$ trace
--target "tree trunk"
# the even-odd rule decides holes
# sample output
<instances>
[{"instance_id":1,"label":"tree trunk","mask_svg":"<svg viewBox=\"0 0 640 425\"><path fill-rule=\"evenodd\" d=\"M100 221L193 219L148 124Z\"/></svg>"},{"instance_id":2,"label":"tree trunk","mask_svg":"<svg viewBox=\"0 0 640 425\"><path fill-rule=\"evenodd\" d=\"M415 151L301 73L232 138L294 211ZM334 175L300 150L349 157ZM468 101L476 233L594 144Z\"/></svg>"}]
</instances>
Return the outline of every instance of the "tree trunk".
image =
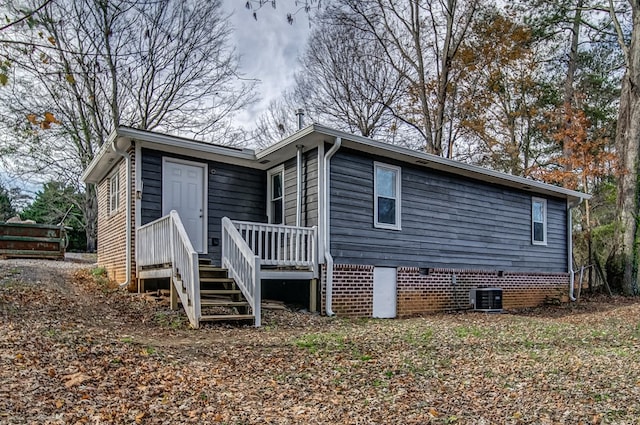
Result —
<instances>
[{"instance_id":1,"label":"tree trunk","mask_svg":"<svg viewBox=\"0 0 640 425\"><path fill-rule=\"evenodd\" d=\"M565 129L569 129L572 125L571 120L574 115L571 111L575 107L574 90L574 82L578 64L578 53L579 39L582 20L582 11L584 0L577 0L576 9L573 19L570 48L567 66L567 72L564 87L563 99L565 118ZM564 166L564 171L571 172L573 167L571 159L573 154L570 148L570 141L565 137L563 144L563 155L566 160ZM571 184L571 178L567 175L563 182L566 188ZM587 190L586 187L582 190Z\"/></svg>"},{"instance_id":2,"label":"tree trunk","mask_svg":"<svg viewBox=\"0 0 640 425\"><path fill-rule=\"evenodd\" d=\"M617 215L619 224L618 241L618 247L624 266L623 292L628 295L637 294L638 240L638 223L637 219L639 210L638 197L640 186L638 170L638 152L640 145L640 18L637 8L634 8L633 19L633 29L628 54L628 67L622 82L619 114L617 122L616 147L619 157L620 176L618 182L618 194Z\"/></svg>"},{"instance_id":3,"label":"tree trunk","mask_svg":"<svg viewBox=\"0 0 640 425\"><path fill-rule=\"evenodd\" d=\"M97 205L97 197L95 185L91 184L88 184L85 191L85 204L84 211L86 225L85 230L87 243L86 252L95 252L97 248Z\"/></svg>"}]
</instances>

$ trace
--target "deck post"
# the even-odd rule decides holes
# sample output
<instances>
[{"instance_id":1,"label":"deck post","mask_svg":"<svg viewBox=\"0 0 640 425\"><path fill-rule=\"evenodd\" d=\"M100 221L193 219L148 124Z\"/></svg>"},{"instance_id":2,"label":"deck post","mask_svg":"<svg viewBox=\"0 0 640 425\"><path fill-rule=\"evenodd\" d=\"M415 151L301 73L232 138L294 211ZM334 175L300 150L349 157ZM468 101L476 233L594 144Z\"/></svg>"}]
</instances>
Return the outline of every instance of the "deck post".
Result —
<instances>
[{"instance_id":1,"label":"deck post","mask_svg":"<svg viewBox=\"0 0 640 425\"><path fill-rule=\"evenodd\" d=\"M262 300L261 289L261 279L260 272L261 264L260 257L256 256L255 255L253 265L253 280L255 285L254 292L254 302L253 306L254 320L254 327L261 327L261 304Z\"/></svg>"},{"instance_id":2,"label":"deck post","mask_svg":"<svg viewBox=\"0 0 640 425\"><path fill-rule=\"evenodd\" d=\"M317 312L317 286L318 280L315 278L310 280L309 291L309 310L312 314L313 313Z\"/></svg>"},{"instance_id":3,"label":"deck post","mask_svg":"<svg viewBox=\"0 0 640 425\"><path fill-rule=\"evenodd\" d=\"M178 296L176 288L174 284L170 280L170 306L171 310L178 310Z\"/></svg>"}]
</instances>

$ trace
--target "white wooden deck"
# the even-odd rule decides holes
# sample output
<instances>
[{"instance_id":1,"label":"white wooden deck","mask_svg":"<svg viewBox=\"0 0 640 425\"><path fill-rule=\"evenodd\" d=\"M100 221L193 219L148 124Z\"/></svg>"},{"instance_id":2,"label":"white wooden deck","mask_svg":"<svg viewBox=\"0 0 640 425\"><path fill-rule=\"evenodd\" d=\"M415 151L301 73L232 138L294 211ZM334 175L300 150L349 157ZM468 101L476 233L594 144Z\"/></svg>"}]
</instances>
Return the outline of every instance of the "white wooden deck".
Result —
<instances>
[{"instance_id":1,"label":"white wooden deck","mask_svg":"<svg viewBox=\"0 0 640 425\"><path fill-rule=\"evenodd\" d=\"M224 217L222 221L222 253L221 264L238 286L249 303L255 317L255 325L260 326L261 319L260 310L261 299L260 286L261 280L310 280L318 277L317 242L317 228L312 228L234 221ZM177 212L173 211L168 215L139 228L137 232L136 271L138 279L170 278L186 311L192 326L197 328L202 317L200 307L200 285L198 273L198 256L191 244Z\"/></svg>"}]
</instances>

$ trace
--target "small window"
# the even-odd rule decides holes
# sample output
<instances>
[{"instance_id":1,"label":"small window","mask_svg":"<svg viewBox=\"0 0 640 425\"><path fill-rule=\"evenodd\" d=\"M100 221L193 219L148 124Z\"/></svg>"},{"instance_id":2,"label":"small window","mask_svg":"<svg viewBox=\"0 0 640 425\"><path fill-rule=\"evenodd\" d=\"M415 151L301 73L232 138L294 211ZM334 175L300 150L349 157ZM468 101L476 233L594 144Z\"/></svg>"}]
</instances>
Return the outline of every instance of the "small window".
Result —
<instances>
[{"instance_id":1,"label":"small window","mask_svg":"<svg viewBox=\"0 0 640 425\"><path fill-rule=\"evenodd\" d=\"M113 174L109 180L109 204L110 208L109 209L110 213L114 213L118 210L119 206L119 176L117 172Z\"/></svg>"},{"instance_id":2,"label":"small window","mask_svg":"<svg viewBox=\"0 0 640 425\"><path fill-rule=\"evenodd\" d=\"M284 224L284 167L279 167L276 169L269 171L268 176L268 215L269 223L274 224Z\"/></svg>"},{"instance_id":3,"label":"small window","mask_svg":"<svg viewBox=\"0 0 640 425\"><path fill-rule=\"evenodd\" d=\"M547 203L545 199L536 198L532 198L532 243L534 244L543 245L547 243L547 233L546 229L547 225Z\"/></svg>"},{"instance_id":4,"label":"small window","mask_svg":"<svg viewBox=\"0 0 640 425\"><path fill-rule=\"evenodd\" d=\"M374 223L375 227L396 230L400 230L401 226L400 220L401 216L401 168L379 163L374 163Z\"/></svg>"}]
</instances>

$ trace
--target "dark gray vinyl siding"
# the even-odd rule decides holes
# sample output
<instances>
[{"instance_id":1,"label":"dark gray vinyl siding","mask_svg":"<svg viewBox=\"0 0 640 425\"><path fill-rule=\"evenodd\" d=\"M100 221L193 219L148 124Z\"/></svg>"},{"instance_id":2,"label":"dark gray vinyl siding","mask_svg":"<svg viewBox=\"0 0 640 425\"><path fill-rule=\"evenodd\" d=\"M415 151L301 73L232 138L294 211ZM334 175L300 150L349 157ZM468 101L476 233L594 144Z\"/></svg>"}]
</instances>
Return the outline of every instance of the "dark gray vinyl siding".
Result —
<instances>
[{"instance_id":1,"label":"dark gray vinyl siding","mask_svg":"<svg viewBox=\"0 0 640 425\"><path fill-rule=\"evenodd\" d=\"M561 199L538 196L547 199L547 246L531 245L531 193L488 184L452 175L367 156L343 148L333 157L331 166L331 251L337 264L363 264L394 267L401 266L434 267L515 271L567 272L566 227L566 202ZM401 231L373 228L373 160L402 167L401 192L402 200Z\"/></svg>"},{"instance_id":2,"label":"dark gray vinyl siding","mask_svg":"<svg viewBox=\"0 0 640 425\"><path fill-rule=\"evenodd\" d=\"M260 222L266 222L266 175L264 171L217 162L206 161L196 158L175 155L146 149L142 149L142 168L143 194L141 204L141 221L143 225L161 217L162 209L162 160L163 156L183 159L208 164L208 198L207 202L208 214L208 254L218 265L221 255L221 246L213 244L214 239L220 240L221 234L221 220L225 215L233 220Z\"/></svg>"},{"instance_id":3,"label":"dark gray vinyl siding","mask_svg":"<svg viewBox=\"0 0 640 425\"><path fill-rule=\"evenodd\" d=\"M304 227L310 227L318 224L318 185L317 187L318 171L317 148L304 153L302 164L302 216L301 225ZM285 225L296 225L296 197L297 161L295 157L284 163L285 211Z\"/></svg>"}]
</instances>

